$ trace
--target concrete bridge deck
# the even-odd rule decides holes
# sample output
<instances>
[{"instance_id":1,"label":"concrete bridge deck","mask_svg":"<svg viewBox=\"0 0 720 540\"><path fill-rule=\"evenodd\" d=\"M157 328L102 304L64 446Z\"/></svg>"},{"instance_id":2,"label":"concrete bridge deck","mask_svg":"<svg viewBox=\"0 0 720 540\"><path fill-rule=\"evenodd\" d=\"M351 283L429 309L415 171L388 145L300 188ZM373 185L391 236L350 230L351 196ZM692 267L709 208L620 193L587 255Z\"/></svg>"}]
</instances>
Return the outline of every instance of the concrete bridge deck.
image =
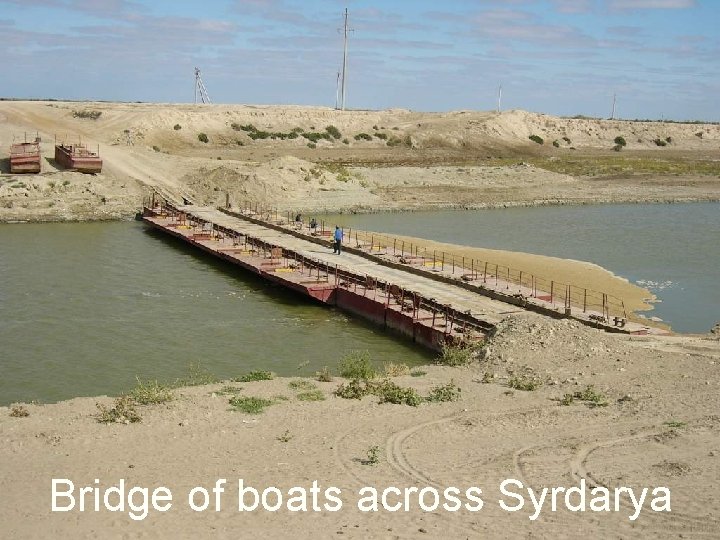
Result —
<instances>
[{"instance_id":1,"label":"concrete bridge deck","mask_svg":"<svg viewBox=\"0 0 720 540\"><path fill-rule=\"evenodd\" d=\"M467 312L493 325L497 323L510 313L522 312L522 309L449 284L441 283L426 277L411 274L402 270L388 267L346 250L340 255L334 255L331 250L308 240L303 239L238 218L230 216L212 207L180 206L178 210L200 218L210 223L222 226L284 248L293 250L304 255L324 262L333 267L337 266L344 269L376 278L419 293L425 297L434 299L443 304L449 304L459 311Z\"/></svg>"}]
</instances>

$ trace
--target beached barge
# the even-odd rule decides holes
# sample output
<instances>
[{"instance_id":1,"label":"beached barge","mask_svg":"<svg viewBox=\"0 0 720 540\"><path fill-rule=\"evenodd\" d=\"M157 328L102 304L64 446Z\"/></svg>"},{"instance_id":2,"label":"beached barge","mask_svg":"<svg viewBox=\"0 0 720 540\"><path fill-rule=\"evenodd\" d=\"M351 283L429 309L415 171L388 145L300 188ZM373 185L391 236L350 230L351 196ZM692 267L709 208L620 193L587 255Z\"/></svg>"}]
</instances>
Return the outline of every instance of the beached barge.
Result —
<instances>
[{"instance_id":1,"label":"beached barge","mask_svg":"<svg viewBox=\"0 0 720 540\"><path fill-rule=\"evenodd\" d=\"M474 315L460 311L426 296L387 281L309 256L305 253L275 244L216 222L212 223L188 207L175 207L169 204L145 206L142 218L147 224L184 241L208 253L237 265L272 282L319 302L336 307L411 338L414 342L435 350L441 350L445 342L480 341L494 328L493 324Z\"/></svg>"},{"instance_id":2,"label":"beached barge","mask_svg":"<svg viewBox=\"0 0 720 540\"><path fill-rule=\"evenodd\" d=\"M99 153L88 150L86 146L82 144L69 144L61 143L55 145L55 161L66 169L76 170L85 173L100 173L102 169L102 160L99 156Z\"/></svg>"},{"instance_id":3,"label":"beached barge","mask_svg":"<svg viewBox=\"0 0 720 540\"><path fill-rule=\"evenodd\" d=\"M10 172L14 174L19 173L39 173L41 170L41 162L40 145L39 141L31 142L15 143L11 145L10 156Z\"/></svg>"}]
</instances>

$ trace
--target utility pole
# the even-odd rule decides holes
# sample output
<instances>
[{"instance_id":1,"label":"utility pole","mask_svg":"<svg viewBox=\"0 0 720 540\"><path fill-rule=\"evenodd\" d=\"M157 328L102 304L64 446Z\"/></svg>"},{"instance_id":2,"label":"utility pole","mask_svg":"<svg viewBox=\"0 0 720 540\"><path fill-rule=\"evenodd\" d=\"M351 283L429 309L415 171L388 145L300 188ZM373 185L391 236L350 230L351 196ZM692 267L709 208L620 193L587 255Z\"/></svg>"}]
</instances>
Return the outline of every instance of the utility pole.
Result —
<instances>
[{"instance_id":1,"label":"utility pole","mask_svg":"<svg viewBox=\"0 0 720 540\"><path fill-rule=\"evenodd\" d=\"M340 84L340 80L341 74L339 70L337 73L336 86L335 107L336 110L340 109L339 108L339 100Z\"/></svg>"},{"instance_id":2,"label":"utility pole","mask_svg":"<svg viewBox=\"0 0 720 540\"><path fill-rule=\"evenodd\" d=\"M611 120L614 120L615 116L616 106L616 94L614 94L613 97L613 102L611 116Z\"/></svg>"},{"instance_id":3,"label":"utility pole","mask_svg":"<svg viewBox=\"0 0 720 540\"><path fill-rule=\"evenodd\" d=\"M347 66L348 42L348 33L354 30L348 28L348 10L346 7L344 14L344 36L343 59L342 71L341 88L341 110L345 111L346 101Z\"/></svg>"},{"instance_id":4,"label":"utility pole","mask_svg":"<svg viewBox=\"0 0 720 540\"><path fill-rule=\"evenodd\" d=\"M501 111L502 88L502 85L500 85L498 89L497 108L497 112L500 113Z\"/></svg>"},{"instance_id":5,"label":"utility pole","mask_svg":"<svg viewBox=\"0 0 720 540\"><path fill-rule=\"evenodd\" d=\"M195 66L195 105L198 101L198 94L199 94L203 104L204 103L210 104L211 102L205 86L201 78L200 73L200 69Z\"/></svg>"}]
</instances>

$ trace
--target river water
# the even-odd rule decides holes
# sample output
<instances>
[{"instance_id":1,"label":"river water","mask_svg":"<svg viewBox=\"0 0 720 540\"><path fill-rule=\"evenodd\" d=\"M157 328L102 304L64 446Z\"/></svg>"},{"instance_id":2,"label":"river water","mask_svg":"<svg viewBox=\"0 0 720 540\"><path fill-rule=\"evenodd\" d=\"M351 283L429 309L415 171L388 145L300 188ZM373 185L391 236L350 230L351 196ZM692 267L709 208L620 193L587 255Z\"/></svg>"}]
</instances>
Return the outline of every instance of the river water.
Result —
<instances>
[{"instance_id":1,"label":"river water","mask_svg":"<svg viewBox=\"0 0 720 540\"><path fill-rule=\"evenodd\" d=\"M652 291L660 300L646 316L657 316L670 323L674 331L706 333L720 317L720 203L686 203L680 204L642 204L524 208L466 211L438 211L392 214L322 216L331 224L339 223L347 227L433 239L437 241L496 249L526 252L593 262Z\"/></svg>"},{"instance_id":2,"label":"river water","mask_svg":"<svg viewBox=\"0 0 720 540\"><path fill-rule=\"evenodd\" d=\"M115 395L133 388L136 376L170 382L188 375L189 366L196 364L222 378L231 378L255 369L270 370L284 376L309 375L327 365L334 368L348 350L367 350L375 362L392 361L416 365L429 362L433 356L404 339L390 339L383 331L269 284L229 264L214 259L138 222L0 225L0 405L18 401L49 402L86 395Z\"/></svg>"},{"instance_id":3,"label":"river water","mask_svg":"<svg viewBox=\"0 0 720 540\"><path fill-rule=\"evenodd\" d=\"M116 395L133 387L136 376L169 382L185 376L193 363L225 379L256 369L272 370L281 375L309 375L325 366L335 367L348 350L368 350L375 362L392 361L417 365L431 360L431 354L372 326L278 288L136 222L0 225L0 404L33 400L48 402L84 395ZM669 322L677 332L706 332L720 316L720 203L524 208L475 211L446 211L325 217L334 224L476 246L528 252L594 262L653 291L661 300L650 313Z\"/></svg>"}]
</instances>

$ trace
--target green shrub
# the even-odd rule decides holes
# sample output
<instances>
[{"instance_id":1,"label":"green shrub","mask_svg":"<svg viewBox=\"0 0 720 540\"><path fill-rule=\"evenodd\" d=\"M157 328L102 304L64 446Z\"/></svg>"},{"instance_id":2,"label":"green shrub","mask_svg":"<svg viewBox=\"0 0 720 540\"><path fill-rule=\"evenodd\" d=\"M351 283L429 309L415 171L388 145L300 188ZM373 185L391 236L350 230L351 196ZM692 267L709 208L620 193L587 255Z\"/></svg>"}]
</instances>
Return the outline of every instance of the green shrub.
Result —
<instances>
[{"instance_id":1,"label":"green shrub","mask_svg":"<svg viewBox=\"0 0 720 540\"><path fill-rule=\"evenodd\" d=\"M379 396L381 403L403 404L415 407L421 403L422 399L414 388L406 387L401 387L391 381L386 380L373 389L375 394Z\"/></svg>"},{"instance_id":2,"label":"green shrub","mask_svg":"<svg viewBox=\"0 0 720 540\"><path fill-rule=\"evenodd\" d=\"M340 131L335 126L331 125L326 127L326 132L333 138L337 140L341 139L342 135Z\"/></svg>"},{"instance_id":3,"label":"green shrub","mask_svg":"<svg viewBox=\"0 0 720 540\"><path fill-rule=\"evenodd\" d=\"M352 351L344 356L340 364L340 375L345 378L354 379L370 380L376 377L377 373L370 360L370 356L368 351Z\"/></svg>"},{"instance_id":4,"label":"green shrub","mask_svg":"<svg viewBox=\"0 0 720 540\"><path fill-rule=\"evenodd\" d=\"M614 143L617 145L623 147L627 144L625 139L621 136L617 136L616 138L615 136Z\"/></svg>"},{"instance_id":5,"label":"green shrub","mask_svg":"<svg viewBox=\"0 0 720 540\"><path fill-rule=\"evenodd\" d=\"M387 140L388 138L387 134L383 133L375 133L374 136L379 139L383 140Z\"/></svg>"},{"instance_id":6,"label":"green shrub","mask_svg":"<svg viewBox=\"0 0 720 540\"><path fill-rule=\"evenodd\" d=\"M544 144L544 141L540 136L536 135L530 135L529 138L532 141L536 143L541 145Z\"/></svg>"},{"instance_id":7,"label":"green shrub","mask_svg":"<svg viewBox=\"0 0 720 540\"><path fill-rule=\"evenodd\" d=\"M269 371L257 370L256 371L252 371L238 378L233 379L234 382L248 382L257 381L274 380L274 373Z\"/></svg>"},{"instance_id":8,"label":"green shrub","mask_svg":"<svg viewBox=\"0 0 720 540\"><path fill-rule=\"evenodd\" d=\"M559 148L560 146L560 144L558 140L554 140L552 144L555 148Z\"/></svg>"},{"instance_id":9,"label":"green shrub","mask_svg":"<svg viewBox=\"0 0 720 540\"><path fill-rule=\"evenodd\" d=\"M372 393L370 385L367 380L353 379L351 381L341 384L334 392L335 395L344 399L360 399Z\"/></svg>"},{"instance_id":10,"label":"green shrub","mask_svg":"<svg viewBox=\"0 0 720 540\"><path fill-rule=\"evenodd\" d=\"M325 400L325 396L323 392L317 389L297 394L297 399L301 401L320 401Z\"/></svg>"},{"instance_id":11,"label":"green shrub","mask_svg":"<svg viewBox=\"0 0 720 540\"><path fill-rule=\"evenodd\" d=\"M657 138L659 139L655 139L654 142L657 146L663 147L667 145L667 142L664 140Z\"/></svg>"},{"instance_id":12,"label":"green shrub","mask_svg":"<svg viewBox=\"0 0 720 540\"><path fill-rule=\"evenodd\" d=\"M161 148L155 145L153 145L152 148L155 152L160 152Z\"/></svg>"},{"instance_id":13,"label":"green shrub","mask_svg":"<svg viewBox=\"0 0 720 540\"><path fill-rule=\"evenodd\" d=\"M179 124L175 124L173 128L173 129L177 131L182 129L182 126Z\"/></svg>"},{"instance_id":14,"label":"green shrub","mask_svg":"<svg viewBox=\"0 0 720 540\"><path fill-rule=\"evenodd\" d=\"M444 385L435 386L431 388L429 396L427 397L427 401L436 402L441 402L456 401L460 399L461 393L461 389L451 380L450 382Z\"/></svg>"},{"instance_id":15,"label":"green shrub","mask_svg":"<svg viewBox=\"0 0 720 540\"><path fill-rule=\"evenodd\" d=\"M373 137L366 133L360 133L356 135L355 134L354 139L358 141L362 140L371 141Z\"/></svg>"},{"instance_id":16,"label":"green shrub","mask_svg":"<svg viewBox=\"0 0 720 540\"><path fill-rule=\"evenodd\" d=\"M229 399L229 404L235 409L250 414L259 414L263 412L265 408L275 403L274 401L262 398L247 396L235 396Z\"/></svg>"},{"instance_id":17,"label":"green shrub","mask_svg":"<svg viewBox=\"0 0 720 540\"><path fill-rule=\"evenodd\" d=\"M474 348L465 344L456 344L444 343L442 349L441 354L436 363L453 367L469 365L473 359Z\"/></svg>"},{"instance_id":18,"label":"green shrub","mask_svg":"<svg viewBox=\"0 0 720 540\"><path fill-rule=\"evenodd\" d=\"M200 133L199 135L198 133L198 139L200 142L207 143L209 142L209 140L208 136L204 133Z\"/></svg>"},{"instance_id":19,"label":"green shrub","mask_svg":"<svg viewBox=\"0 0 720 540\"><path fill-rule=\"evenodd\" d=\"M592 408L597 407L604 407L608 405L607 401L604 395L596 391L593 385L589 385L582 391L574 392L573 397L582 401Z\"/></svg>"}]
</instances>

